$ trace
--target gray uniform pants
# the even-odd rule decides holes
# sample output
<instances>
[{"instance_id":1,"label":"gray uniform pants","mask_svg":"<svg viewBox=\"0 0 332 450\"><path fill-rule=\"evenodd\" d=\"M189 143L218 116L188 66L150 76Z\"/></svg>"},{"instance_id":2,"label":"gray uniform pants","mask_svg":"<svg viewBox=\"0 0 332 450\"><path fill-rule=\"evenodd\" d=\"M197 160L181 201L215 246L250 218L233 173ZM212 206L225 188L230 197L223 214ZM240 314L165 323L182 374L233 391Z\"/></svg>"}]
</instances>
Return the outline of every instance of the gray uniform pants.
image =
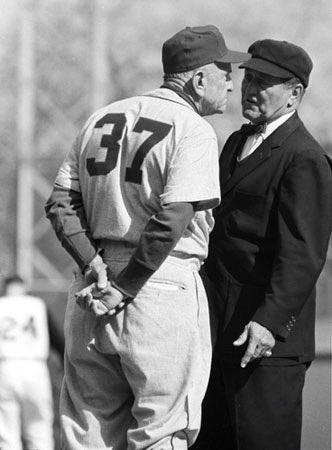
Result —
<instances>
[{"instance_id":1,"label":"gray uniform pants","mask_svg":"<svg viewBox=\"0 0 332 450\"><path fill-rule=\"evenodd\" d=\"M211 342L207 299L198 271L200 263L195 259L183 259L169 257L128 306L116 316L95 318L91 313L82 310L76 305L73 295L86 284L80 274L76 275L70 290L65 322L66 351L65 358L65 373L61 396L60 408L63 450L140 450L144 449L165 450L184 450L195 441L199 430L201 417L201 404L207 385L210 370L211 354ZM127 262L107 260L111 273L115 275L125 266Z\"/></svg>"}]
</instances>

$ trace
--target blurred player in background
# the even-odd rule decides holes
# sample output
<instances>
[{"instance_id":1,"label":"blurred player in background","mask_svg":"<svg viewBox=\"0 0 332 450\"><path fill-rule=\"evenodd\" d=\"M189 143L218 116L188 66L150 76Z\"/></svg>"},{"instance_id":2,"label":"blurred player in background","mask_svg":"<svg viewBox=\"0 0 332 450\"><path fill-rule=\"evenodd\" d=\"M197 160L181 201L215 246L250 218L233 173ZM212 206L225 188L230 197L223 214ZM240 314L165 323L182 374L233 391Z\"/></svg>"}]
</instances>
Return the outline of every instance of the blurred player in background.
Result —
<instances>
[{"instance_id":1,"label":"blurred player in background","mask_svg":"<svg viewBox=\"0 0 332 450\"><path fill-rule=\"evenodd\" d=\"M231 63L249 59L247 54L229 51L219 30L213 26L184 28L164 43L163 50L164 83L162 87L143 95L116 102L98 111L88 120L60 169L46 210L59 239L80 267L70 290L65 323L66 350L65 357L65 374L61 399L63 450L186 449L193 443L199 430L201 405L209 374L211 349L207 299L198 271L207 254L208 237L213 225L211 208L219 204L218 161L217 139L212 127L200 117L225 111L228 92L232 90ZM97 279L98 283L87 286L87 278ZM81 307L76 304L74 294L83 289L76 299ZM106 283L106 265L110 281Z\"/></svg>"},{"instance_id":2,"label":"blurred player in background","mask_svg":"<svg viewBox=\"0 0 332 450\"><path fill-rule=\"evenodd\" d=\"M52 343L62 356L64 344L59 334L54 331L54 324L49 317L45 303L42 299L27 294L26 285L23 279L17 274L4 279L4 296L0 298L0 450L19 450L23 448L29 450L50 450L54 449L53 438L53 411L52 390L47 361L49 354L49 328L52 334Z\"/></svg>"}]
</instances>

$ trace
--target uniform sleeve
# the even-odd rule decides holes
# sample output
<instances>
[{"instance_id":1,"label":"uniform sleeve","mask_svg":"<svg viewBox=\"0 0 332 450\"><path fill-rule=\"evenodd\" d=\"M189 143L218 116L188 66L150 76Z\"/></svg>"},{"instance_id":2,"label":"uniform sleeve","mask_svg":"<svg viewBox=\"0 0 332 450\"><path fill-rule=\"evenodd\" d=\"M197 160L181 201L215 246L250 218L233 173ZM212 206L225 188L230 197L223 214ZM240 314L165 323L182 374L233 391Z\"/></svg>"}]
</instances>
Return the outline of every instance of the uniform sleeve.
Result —
<instances>
[{"instance_id":1,"label":"uniform sleeve","mask_svg":"<svg viewBox=\"0 0 332 450\"><path fill-rule=\"evenodd\" d=\"M63 187L55 183L53 190L46 204L45 209L47 218L49 219L58 239L64 248L76 262L82 270L89 264L98 252L97 247L92 238L87 221L83 205L81 193L74 190Z\"/></svg>"},{"instance_id":2,"label":"uniform sleeve","mask_svg":"<svg viewBox=\"0 0 332 450\"><path fill-rule=\"evenodd\" d=\"M79 179L79 157L81 152L87 144L92 134L93 130L93 126L90 126L96 121L96 114L94 114L86 123L78 135L73 144L71 149L66 156L61 166L60 167L57 175L55 181L56 184L65 188L79 192L81 191Z\"/></svg>"},{"instance_id":3,"label":"uniform sleeve","mask_svg":"<svg viewBox=\"0 0 332 450\"><path fill-rule=\"evenodd\" d=\"M297 158L284 175L281 186L278 213L278 243L269 287L263 303L252 318L286 340L297 318L314 287L325 262L331 229L332 193L332 174L331 169L325 158L313 155L308 150L308 155Z\"/></svg>"},{"instance_id":4,"label":"uniform sleeve","mask_svg":"<svg viewBox=\"0 0 332 450\"><path fill-rule=\"evenodd\" d=\"M218 149L216 137L211 132L206 139L200 135L207 131L203 128L202 133L185 137L181 144L174 154L171 161L169 169L165 188L161 198L162 204L177 202L197 202L197 210L209 209L218 205L220 201L219 172L218 153Z\"/></svg>"},{"instance_id":5,"label":"uniform sleeve","mask_svg":"<svg viewBox=\"0 0 332 450\"><path fill-rule=\"evenodd\" d=\"M85 125L76 139L70 151L66 157L59 170L54 184L52 192L45 206L46 215L50 222L61 244L70 255L82 269L93 260L98 251L97 247L93 239L87 222L80 188L79 177L79 156L81 149L85 146L90 134L89 125L94 118L94 115Z\"/></svg>"},{"instance_id":6,"label":"uniform sleeve","mask_svg":"<svg viewBox=\"0 0 332 450\"><path fill-rule=\"evenodd\" d=\"M180 202L164 205L156 215L152 216L142 233L138 247L126 267L113 282L113 285L129 297L135 297L139 291L150 277L161 265L176 245L178 241L194 216L196 204Z\"/></svg>"}]
</instances>

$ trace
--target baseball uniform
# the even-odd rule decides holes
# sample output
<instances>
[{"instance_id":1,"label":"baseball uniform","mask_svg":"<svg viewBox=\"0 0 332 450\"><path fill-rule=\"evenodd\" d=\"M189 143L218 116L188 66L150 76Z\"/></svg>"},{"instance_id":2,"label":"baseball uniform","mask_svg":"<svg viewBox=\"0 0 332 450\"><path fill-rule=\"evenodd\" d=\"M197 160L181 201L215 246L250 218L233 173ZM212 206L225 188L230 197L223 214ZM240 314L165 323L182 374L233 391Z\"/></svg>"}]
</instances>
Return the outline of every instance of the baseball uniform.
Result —
<instances>
[{"instance_id":1,"label":"baseball uniform","mask_svg":"<svg viewBox=\"0 0 332 450\"><path fill-rule=\"evenodd\" d=\"M49 340L47 314L44 302L39 298L27 295L0 297L0 449L5 450L22 450L22 438L25 444L25 448L29 450L53 450L53 415L52 392L47 362L49 351Z\"/></svg>"},{"instance_id":2,"label":"baseball uniform","mask_svg":"<svg viewBox=\"0 0 332 450\"><path fill-rule=\"evenodd\" d=\"M198 271L207 254L208 236L214 224L211 209L219 203L217 138L210 125L198 115L193 106L170 89L161 88L146 94L116 102L96 112L87 122L59 170L46 210L59 238L82 268L100 248L111 276L126 292L122 275L135 257L142 266L141 254L149 262L148 250L142 251L142 235L161 210L172 204L195 204L195 213L185 230L151 272L150 277L137 285L134 300L116 316L96 317L75 305L74 294L87 285L81 272L77 270L70 290L65 323L66 346L64 379L61 398L62 441L64 450L187 449L197 436L200 423L200 407L208 380L211 352L207 299Z\"/></svg>"}]
</instances>

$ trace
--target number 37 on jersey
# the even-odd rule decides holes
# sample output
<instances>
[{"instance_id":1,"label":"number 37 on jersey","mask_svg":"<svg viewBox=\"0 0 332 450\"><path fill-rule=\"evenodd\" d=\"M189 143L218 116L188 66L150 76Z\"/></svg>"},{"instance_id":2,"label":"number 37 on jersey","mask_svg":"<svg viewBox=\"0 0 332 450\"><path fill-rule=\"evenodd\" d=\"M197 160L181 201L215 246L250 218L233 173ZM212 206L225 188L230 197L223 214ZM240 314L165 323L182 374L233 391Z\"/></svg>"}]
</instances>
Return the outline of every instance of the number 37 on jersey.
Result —
<instances>
[{"instance_id":1,"label":"number 37 on jersey","mask_svg":"<svg viewBox=\"0 0 332 450\"><path fill-rule=\"evenodd\" d=\"M93 157L87 158L86 163L87 170L90 176L106 175L114 169L118 162L118 158L120 149L120 144L123 133L126 126L126 116L122 113L109 113L97 121L94 128L97 129L103 128L107 123L113 125L112 130L109 134L102 134L99 148L106 148L106 153L103 161L97 160L97 154ZM149 132L149 136L139 145L135 151L131 166L126 167L125 178L126 182L141 184L142 180L142 172L141 167L145 158L151 149L168 135L172 127L172 125L144 117L140 117L133 128L133 132L141 134L145 131ZM95 151L98 153L98 147Z\"/></svg>"}]
</instances>

